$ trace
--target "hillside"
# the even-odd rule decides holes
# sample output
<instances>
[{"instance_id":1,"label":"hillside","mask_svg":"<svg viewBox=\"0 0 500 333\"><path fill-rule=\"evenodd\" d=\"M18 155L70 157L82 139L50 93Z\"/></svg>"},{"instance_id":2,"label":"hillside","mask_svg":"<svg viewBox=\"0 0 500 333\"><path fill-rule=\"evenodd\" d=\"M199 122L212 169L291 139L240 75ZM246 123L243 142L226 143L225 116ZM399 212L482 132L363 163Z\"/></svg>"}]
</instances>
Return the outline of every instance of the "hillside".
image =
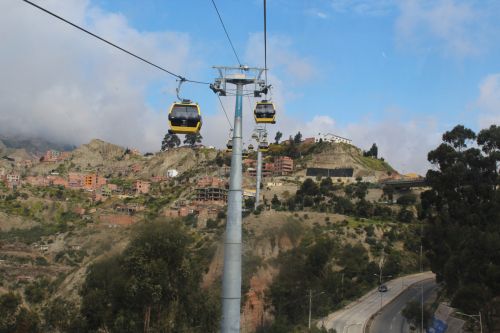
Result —
<instances>
[{"instance_id":1,"label":"hillside","mask_svg":"<svg viewBox=\"0 0 500 333\"><path fill-rule=\"evenodd\" d=\"M210 306L218 312L223 256L223 235L225 228L225 202L219 200L195 201L200 179L216 186L227 184L228 155L215 149L182 147L146 156L135 151L96 139L69 152L55 155L54 161L35 161L30 165L10 162L8 173L19 171L21 180L12 184L5 180L0 187L0 269L2 276L0 295L9 291L17 293L25 307L40 319L40 327L51 327L51 319L43 314L55 310L60 301L70 310L67 321L81 320L87 296L83 288L94 266L106 270L100 263L127 256L136 239L152 221L158 221L157 228L180 221L182 229L174 232L187 233L194 243L188 247L189 257L200 276L202 291L216 302ZM382 250L392 258L387 269L395 274L414 271L416 264L415 253L405 243L414 237L414 209L399 205L389 206L378 203L386 194L376 185L353 179L358 176L369 177L383 176L391 167L379 160L364 158L358 148L342 144L298 145L295 171L287 175L274 175L264 178L262 205L252 214L253 199L245 196L244 228L243 319L247 332L253 332L262 324L272 326L276 322L286 323L290 329L302 324L302 306L282 308L276 299L297 298L301 295L283 295L282 290L291 289L297 274L308 278L295 280L303 290L317 285L327 289L338 288L339 276L353 270L361 271L365 279L349 276L345 282L345 292L318 301L320 305L314 315L319 316L356 297L376 283L373 278ZM352 167L356 174L342 182L328 178L304 177L307 167L324 168ZM246 172L243 181L245 189L254 189L256 179ZM319 267L308 269L309 261L315 261L316 253L326 253ZM271 161L287 153L285 145L266 158ZM173 178L166 177L167 170L176 169L180 174ZM359 260L347 260L354 252L361 256ZM120 311L131 311L129 316L137 316L135 310L127 308ZM110 280L115 275L103 272ZM92 184L74 182L84 179ZM171 254L160 251L162 258ZM61 327L60 332L72 331Z\"/></svg>"},{"instance_id":2,"label":"hillside","mask_svg":"<svg viewBox=\"0 0 500 333\"><path fill-rule=\"evenodd\" d=\"M353 168L353 178L360 177L367 177L377 181L380 178L387 177L388 173L397 173L387 162L382 159L363 156L363 151L357 147L349 144L341 143L302 143L300 144L284 144L278 145L272 144L270 147L270 156L295 156L296 166L295 174L299 176L305 176L307 168L336 169Z\"/></svg>"}]
</instances>

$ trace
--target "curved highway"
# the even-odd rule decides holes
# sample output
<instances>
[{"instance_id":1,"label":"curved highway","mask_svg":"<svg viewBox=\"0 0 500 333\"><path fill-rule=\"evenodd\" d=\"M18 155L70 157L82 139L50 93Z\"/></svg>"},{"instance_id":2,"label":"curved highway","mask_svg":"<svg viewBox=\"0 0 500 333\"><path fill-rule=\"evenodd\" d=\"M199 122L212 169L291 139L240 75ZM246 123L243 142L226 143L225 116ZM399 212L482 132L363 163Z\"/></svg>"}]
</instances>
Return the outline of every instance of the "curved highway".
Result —
<instances>
[{"instance_id":1,"label":"curved highway","mask_svg":"<svg viewBox=\"0 0 500 333\"><path fill-rule=\"evenodd\" d=\"M317 322L317 327L324 327L327 329L334 329L339 333L363 333L365 327L369 319L385 306L395 299L411 285L417 282L435 278L433 272L424 272L403 277L386 282L388 288L387 292L380 293L377 289L371 291L358 300L350 304L343 309L333 313L322 319Z\"/></svg>"},{"instance_id":2,"label":"curved highway","mask_svg":"<svg viewBox=\"0 0 500 333\"><path fill-rule=\"evenodd\" d=\"M406 333L410 332L408 323L402 315L402 308L403 310L409 301L420 301L421 297L421 283L418 283L411 286L403 292L390 303L384 307L380 313L375 316L370 326L369 333ZM435 292L438 286L433 278L422 282L424 291L424 302L428 301Z\"/></svg>"}]
</instances>

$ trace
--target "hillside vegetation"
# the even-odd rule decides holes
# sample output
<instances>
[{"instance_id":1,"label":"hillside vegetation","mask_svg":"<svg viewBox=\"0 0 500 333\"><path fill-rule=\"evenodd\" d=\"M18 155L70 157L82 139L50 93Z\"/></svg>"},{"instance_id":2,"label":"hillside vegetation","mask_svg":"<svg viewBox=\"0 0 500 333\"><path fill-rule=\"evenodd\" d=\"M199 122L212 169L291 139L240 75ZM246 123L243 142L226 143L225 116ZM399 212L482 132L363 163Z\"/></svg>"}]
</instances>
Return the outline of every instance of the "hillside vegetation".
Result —
<instances>
[{"instance_id":1,"label":"hillside vegetation","mask_svg":"<svg viewBox=\"0 0 500 333\"><path fill-rule=\"evenodd\" d=\"M180 219L161 217L164 211L178 200L192 198L197 176L221 174L220 168L227 162L226 155L213 149L183 147L147 156L135 155L127 149L97 140L72 151L67 160L53 163L40 163L23 170L23 174L48 175L56 170L59 177L74 172L95 172L122 189L126 195L113 196L102 202L93 200L90 192L55 186L39 186L23 185L12 190L0 184L0 272L0 312L8 314L0 324L0 329L9 332L15 327L26 327L26 332L136 332L148 327L150 331L177 332L217 332L219 320L225 210L221 208L216 216L204 221L193 214ZM296 148L303 155L297 158L298 173L278 178L284 185L277 189L263 188L264 203L253 212L249 209L244 212L244 240L242 322L245 332L282 332L301 331L306 323L308 290L316 294L313 317L317 318L340 307L375 286L382 259L384 273L396 275L416 271L418 228L415 223L416 200L402 200L400 204L388 205L386 193L361 179L349 185L327 178L312 179L300 177L304 166L321 166L322 157L343 153L346 161L355 157L362 161L366 159L357 148L340 145L319 144L315 145L282 146L282 150L271 154L271 159ZM170 169L178 169L179 177L151 184L151 192L130 194L133 181L163 174ZM110 224L106 218L122 206L142 208L124 216L130 225ZM352 167L361 172L384 173L357 162ZM246 176L243 183L253 187L253 178ZM253 201L246 200L246 208L253 208Z\"/></svg>"}]
</instances>

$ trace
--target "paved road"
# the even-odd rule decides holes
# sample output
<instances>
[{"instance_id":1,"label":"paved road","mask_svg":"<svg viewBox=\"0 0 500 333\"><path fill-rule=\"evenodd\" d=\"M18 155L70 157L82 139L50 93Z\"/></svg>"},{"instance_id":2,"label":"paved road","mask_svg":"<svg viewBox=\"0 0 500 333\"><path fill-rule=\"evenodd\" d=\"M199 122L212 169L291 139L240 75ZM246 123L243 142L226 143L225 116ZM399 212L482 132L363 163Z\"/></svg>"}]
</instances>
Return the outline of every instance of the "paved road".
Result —
<instances>
[{"instance_id":1,"label":"paved road","mask_svg":"<svg viewBox=\"0 0 500 333\"><path fill-rule=\"evenodd\" d=\"M384 306L394 299L402 292L408 288L408 286L420 281L426 280L434 277L433 272L424 272L388 281L386 284L389 290L380 294L376 288L368 293L358 300L350 304L343 309L333 313L318 321L317 326L321 327L323 326L328 329L333 328L337 330L337 333L362 333L365 325L370 317L376 313Z\"/></svg>"},{"instance_id":2,"label":"paved road","mask_svg":"<svg viewBox=\"0 0 500 333\"><path fill-rule=\"evenodd\" d=\"M403 308L405 307L408 302L412 300L420 302L421 296L421 283L417 283L400 294L394 301L383 308L381 313L376 316L370 326L369 333L406 333L410 332L408 323L401 313ZM433 278L429 280L423 281L424 295L424 302L428 300L435 292L438 286Z\"/></svg>"}]
</instances>

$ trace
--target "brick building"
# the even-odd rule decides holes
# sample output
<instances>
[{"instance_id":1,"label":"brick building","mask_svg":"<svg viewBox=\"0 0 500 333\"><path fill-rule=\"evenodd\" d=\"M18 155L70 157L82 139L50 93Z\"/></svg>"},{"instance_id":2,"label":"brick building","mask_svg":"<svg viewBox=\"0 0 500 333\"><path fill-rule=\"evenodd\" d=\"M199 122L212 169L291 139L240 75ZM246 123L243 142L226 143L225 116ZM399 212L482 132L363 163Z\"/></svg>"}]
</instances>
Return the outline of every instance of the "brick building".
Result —
<instances>
[{"instance_id":1,"label":"brick building","mask_svg":"<svg viewBox=\"0 0 500 333\"><path fill-rule=\"evenodd\" d=\"M28 184L32 186L47 186L49 185L49 181L46 177L42 176L29 176L24 179L23 178L23 183Z\"/></svg>"},{"instance_id":2,"label":"brick building","mask_svg":"<svg viewBox=\"0 0 500 333\"><path fill-rule=\"evenodd\" d=\"M151 183L148 181L136 180L135 185L135 189L137 194L148 194L150 190Z\"/></svg>"},{"instance_id":3,"label":"brick building","mask_svg":"<svg viewBox=\"0 0 500 333\"><path fill-rule=\"evenodd\" d=\"M287 156L280 156L275 159L274 166L274 174L277 175L287 175L293 172L294 163L292 158L291 158Z\"/></svg>"},{"instance_id":4,"label":"brick building","mask_svg":"<svg viewBox=\"0 0 500 333\"><path fill-rule=\"evenodd\" d=\"M90 191L95 190L106 184L107 182L106 178L100 176L96 174L87 174L83 176L83 188Z\"/></svg>"},{"instance_id":5,"label":"brick building","mask_svg":"<svg viewBox=\"0 0 500 333\"><path fill-rule=\"evenodd\" d=\"M269 163L267 162L262 164L262 177L269 177L273 175L275 170L275 166L274 163ZM247 169L247 172L249 176L254 177L256 176L256 166L255 168L251 168Z\"/></svg>"},{"instance_id":6,"label":"brick building","mask_svg":"<svg viewBox=\"0 0 500 333\"><path fill-rule=\"evenodd\" d=\"M83 186L83 175L82 175L78 173L74 173L70 172L68 175L68 187L71 188L82 188Z\"/></svg>"},{"instance_id":7,"label":"brick building","mask_svg":"<svg viewBox=\"0 0 500 333\"><path fill-rule=\"evenodd\" d=\"M10 189L14 189L20 185L21 183L21 179L20 174L16 173L10 173L5 176L5 180L6 186Z\"/></svg>"},{"instance_id":8,"label":"brick building","mask_svg":"<svg viewBox=\"0 0 500 333\"><path fill-rule=\"evenodd\" d=\"M211 177L207 176L201 178L197 180L196 196L195 200L200 202L205 201L213 201L226 202L227 198L227 182L223 179L216 177Z\"/></svg>"},{"instance_id":9,"label":"brick building","mask_svg":"<svg viewBox=\"0 0 500 333\"><path fill-rule=\"evenodd\" d=\"M58 162L63 161L69 158L70 156L70 152L62 152L55 150L48 150L44 155L42 158L42 161L45 162Z\"/></svg>"}]
</instances>

